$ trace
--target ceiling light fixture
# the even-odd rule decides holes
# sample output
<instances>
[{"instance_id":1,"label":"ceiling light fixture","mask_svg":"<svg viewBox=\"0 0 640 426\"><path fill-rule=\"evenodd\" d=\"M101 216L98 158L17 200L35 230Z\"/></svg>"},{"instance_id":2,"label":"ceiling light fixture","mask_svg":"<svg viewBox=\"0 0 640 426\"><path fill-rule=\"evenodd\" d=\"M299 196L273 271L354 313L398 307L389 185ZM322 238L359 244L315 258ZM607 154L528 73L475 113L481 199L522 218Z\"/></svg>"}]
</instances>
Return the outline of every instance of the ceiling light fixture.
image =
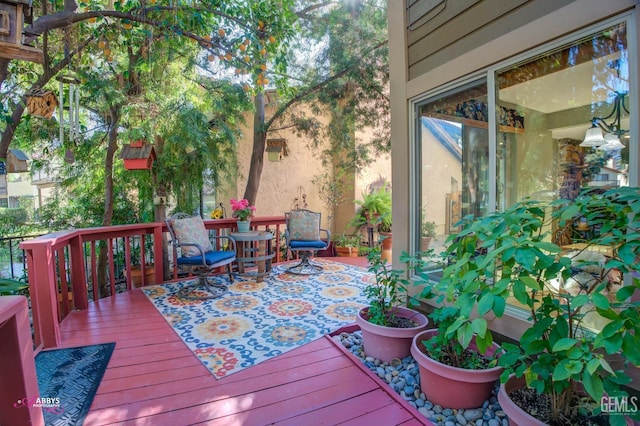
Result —
<instances>
[{"instance_id":1,"label":"ceiling light fixture","mask_svg":"<svg viewBox=\"0 0 640 426\"><path fill-rule=\"evenodd\" d=\"M629 93L615 92L614 107L611 113L605 117L593 117L591 121L592 127L587 130L584 140L580 145L582 147L597 147L604 150L616 150L625 148L625 145L620 142L621 138L630 131L621 128L621 119L623 112L630 113L625 104L625 99ZM605 120L614 119L609 123ZM602 131L606 132L604 137Z\"/></svg>"}]
</instances>

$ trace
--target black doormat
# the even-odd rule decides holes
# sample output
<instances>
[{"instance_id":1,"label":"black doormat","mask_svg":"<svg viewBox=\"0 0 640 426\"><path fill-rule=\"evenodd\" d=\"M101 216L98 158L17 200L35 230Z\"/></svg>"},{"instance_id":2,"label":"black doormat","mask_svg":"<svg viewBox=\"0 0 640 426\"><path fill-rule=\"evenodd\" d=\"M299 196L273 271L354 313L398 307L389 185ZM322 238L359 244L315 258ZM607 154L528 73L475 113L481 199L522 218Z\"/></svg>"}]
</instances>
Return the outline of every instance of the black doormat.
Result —
<instances>
[{"instance_id":1,"label":"black doormat","mask_svg":"<svg viewBox=\"0 0 640 426\"><path fill-rule=\"evenodd\" d=\"M35 362L40 394L38 403L42 408L46 426L73 426L82 425L91 405L115 346L115 342L81 347L67 348L42 351L36 357Z\"/></svg>"}]
</instances>

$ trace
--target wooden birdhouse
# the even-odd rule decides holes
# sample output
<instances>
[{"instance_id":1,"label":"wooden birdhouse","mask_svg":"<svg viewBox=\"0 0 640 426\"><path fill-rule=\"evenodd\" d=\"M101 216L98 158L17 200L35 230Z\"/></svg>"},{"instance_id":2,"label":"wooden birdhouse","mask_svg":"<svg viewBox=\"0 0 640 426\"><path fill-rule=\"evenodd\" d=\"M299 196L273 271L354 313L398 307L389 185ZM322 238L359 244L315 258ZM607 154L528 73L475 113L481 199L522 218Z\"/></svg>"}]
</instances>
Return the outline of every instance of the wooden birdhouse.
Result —
<instances>
[{"instance_id":1,"label":"wooden birdhouse","mask_svg":"<svg viewBox=\"0 0 640 426\"><path fill-rule=\"evenodd\" d=\"M28 162L27 164L28 157L23 151L16 149L9 149L7 153L7 157L5 163L5 173L20 173L28 171Z\"/></svg>"},{"instance_id":2,"label":"wooden birdhouse","mask_svg":"<svg viewBox=\"0 0 640 426\"><path fill-rule=\"evenodd\" d=\"M23 30L25 22L30 22L32 18L32 8L29 0L0 0L0 58L15 59L43 63L43 54L41 50L27 45L24 42Z\"/></svg>"},{"instance_id":3,"label":"wooden birdhouse","mask_svg":"<svg viewBox=\"0 0 640 426\"><path fill-rule=\"evenodd\" d=\"M57 96L51 91L45 91L41 89L37 89L30 92L27 96L27 111L33 116L49 119L52 117L58 104Z\"/></svg>"},{"instance_id":4,"label":"wooden birdhouse","mask_svg":"<svg viewBox=\"0 0 640 426\"><path fill-rule=\"evenodd\" d=\"M156 154L153 145L147 143L141 140L137 140L129 144L124 145L120 156L124 161L125 170L150 170L156 158Z\"/></svg>"},{"instance_id":5,"label":"wooden birdhouse","mask_svg":"<svg viewBox=\"0 0 640 426\"><path fill-rule=\"evenodd\" d=\"M288 155L287 147L287 143L286 139L268 139L266 148L267 156L268 160L274 162L280 161L283 157Z\"/></svg>"}]
</instances>

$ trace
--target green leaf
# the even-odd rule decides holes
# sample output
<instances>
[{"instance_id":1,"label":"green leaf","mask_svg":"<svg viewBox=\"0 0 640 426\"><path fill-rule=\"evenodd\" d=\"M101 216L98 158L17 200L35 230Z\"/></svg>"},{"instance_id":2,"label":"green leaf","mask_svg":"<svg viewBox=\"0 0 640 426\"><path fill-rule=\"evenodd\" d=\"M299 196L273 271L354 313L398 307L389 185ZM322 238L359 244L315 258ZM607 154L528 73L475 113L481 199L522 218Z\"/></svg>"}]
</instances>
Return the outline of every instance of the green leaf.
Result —
<instances>
[{"instance_id":1,"label":"green leaf","mask_svg":"<svg viewBox=\"0 0 640 426\"><path fill-rule=\"evenodd\" d=\"M592 375L598 370L600 366L600 362L599 358L592 358L587 364L585 372L587 372Z\"/></svg>"},{"instance_id":2,"label":"green leaf","mask_svg":"<svg viewBox=\"0 0 640 426\"><path fill-rule=\"evenodd\" d=\"M486 333L487 329L487 323L485 319L483 318L476 318L471 322L472 329L474 333L481 337L484 337Z\"/></svg>"},{"instance_id":3,"label":"green leaf","mask_svg":"<svg viewBox=\"0 0 640 426\"><path fill-rule=\"evenodd\" d=\"M607 298L603 295L599 293L596 293L592 295L592 301L593 303L596 307L601 309L606 310L610 308L610 304Z\"/></svg>"},{"instance_id":4,"label":"green leaf","mask_svg":"<svg viewBox=\"0 0 640 426\"><path fill-rule=\"evenodd\" d=\"M599 360L602 367L608 372L613 375L615 375L615 372L604 358L600 358Z\"/></svg>"},{"instance_id":5,"label":"green leaf","mask_svg":"<svg viewBox=\"0 0 640 426\"><path fill-rule=\"evenodd\" d=\"M640 335L628 333L625 333L622 344L622 351L628 361L629 361L635 365L640 365Z\"/></svg>"},{"instance_id":6,"label":"green leaf","mask_svg":"<svg viewBox=\"0 0 640 426\"><path fill-rule=\"evenodd\" d=\"M483 294L480 298L478 302L477 308L479 315L483 315L490 311L493 306L494 295L488 292Z\"/></svg>"},{"instance_id":7,"label":"green leaf","mask_svg":"<svg viewBox=\"0 0 640 426\"><path fill-rule=\"evenodd\" d=\"M561 381L565 380L569 378L573 375L581 372L583 366L581 362L567 359L563 359L555 367L552 375L553 381Z\"/></svg>"},{"instance_id":8,"label":"green leaf","mask_svg":"<svg viewBox=\"0 0 640 426\"><path fill-rule=\"evenodd\" d=\"M599 375L589 373L588 368L583 371L582 378L582 383L586 392L593 398L597 401L600 401L604 392L604 388L602 380Z\"/></svg>"},{"instance_id":9,"label":"green leaf","mask_svg":"<svg viewBox=\"0 0 640 426\"><path fill-rule=\"evenodd\" d=\"M562 338L555 343L552 348L552 352L558 352L567 350L573 347L578 342L576 339L570 338Z\"/></svg>"},{"instance_id":10,"label":"green leaf","mask_svg":"<svg viewBox=\"0 0 640 426\"><path fill-rule=\"evenodd\" d=\"M502 317L504 314L504 312L506 304L505 299L504 299L500 297L494 297L493 310L493 311L497 317Z\"/></svg>"},{"instance_id":11,"label":"green leaf","mask_svg":"<svg viewBox=\"0 0 640 426\"><path fill-rule=\"evenodd\" d=\"M468 323L468 322L458 329L457 334L459 343L461 344L463 348L467 348L473 336L473 332L471 324Z\"/></svg>"},{"instance_id":12,"label":"green leaf","mask_svg":"<svg viewBox=\"0 0 640 426\"><path fill-rule=\"evenodd\" d=\"M620 301L624 301L631 297L635 290L635 287L631 285L627 286L624 286L616 291L616 300Z\"/></svg>"},{"instance_id":13,"label":"green leaf","mask_svg":"<svg viewBox=\"0 0 640 426\"><path fill-rule=\"evenodd\" d=\"M542 290L541 286L539 282L533 278L529 276L522 276L518 278L521 281L528 287L534 290Z\"/></svg>"}]
</instances>

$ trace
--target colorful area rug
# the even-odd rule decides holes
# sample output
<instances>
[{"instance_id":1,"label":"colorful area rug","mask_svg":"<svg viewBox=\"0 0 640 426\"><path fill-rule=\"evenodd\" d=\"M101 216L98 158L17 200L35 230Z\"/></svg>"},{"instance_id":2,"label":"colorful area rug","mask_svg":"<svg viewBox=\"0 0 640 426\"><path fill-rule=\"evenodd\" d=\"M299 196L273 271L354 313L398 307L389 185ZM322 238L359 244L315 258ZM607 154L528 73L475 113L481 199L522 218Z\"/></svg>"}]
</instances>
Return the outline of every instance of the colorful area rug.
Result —
<instances>
[{"instance_id":1,"label":"colorful area rug","mask_svg":"<svg viewBox=\"0 0 640 426\"><path fill-rule=\"evenodd\" d=\"M322 274L310 276L288 274L284 271L291 263L276 265L262 283L251 279L237 278L229 287L229 292L219 299L196 301L178 298L175 294L183 286L192 284L193 280L142 288L144 292L186 344L216 378L224 377L310 342L338 328L354 322L357 311L366 304L362 289L374 279L366 269L319 259L313 259L324 267ZM211 277L225 284L229 284L227 276Z\"/></svg>"},{"instance_id":2,"label":"colorful area rug","mask_svg":"<svg viewBox=\"0 0 640 426\"><path fill-rule=\"evenodd\" d=\"M81 347L50 350L39 352L35 359L39 390L39 401L28 401L42 407L46 426L82 425L91 405L115 346L115 342Z\"/></svg>"}]
</instances>

